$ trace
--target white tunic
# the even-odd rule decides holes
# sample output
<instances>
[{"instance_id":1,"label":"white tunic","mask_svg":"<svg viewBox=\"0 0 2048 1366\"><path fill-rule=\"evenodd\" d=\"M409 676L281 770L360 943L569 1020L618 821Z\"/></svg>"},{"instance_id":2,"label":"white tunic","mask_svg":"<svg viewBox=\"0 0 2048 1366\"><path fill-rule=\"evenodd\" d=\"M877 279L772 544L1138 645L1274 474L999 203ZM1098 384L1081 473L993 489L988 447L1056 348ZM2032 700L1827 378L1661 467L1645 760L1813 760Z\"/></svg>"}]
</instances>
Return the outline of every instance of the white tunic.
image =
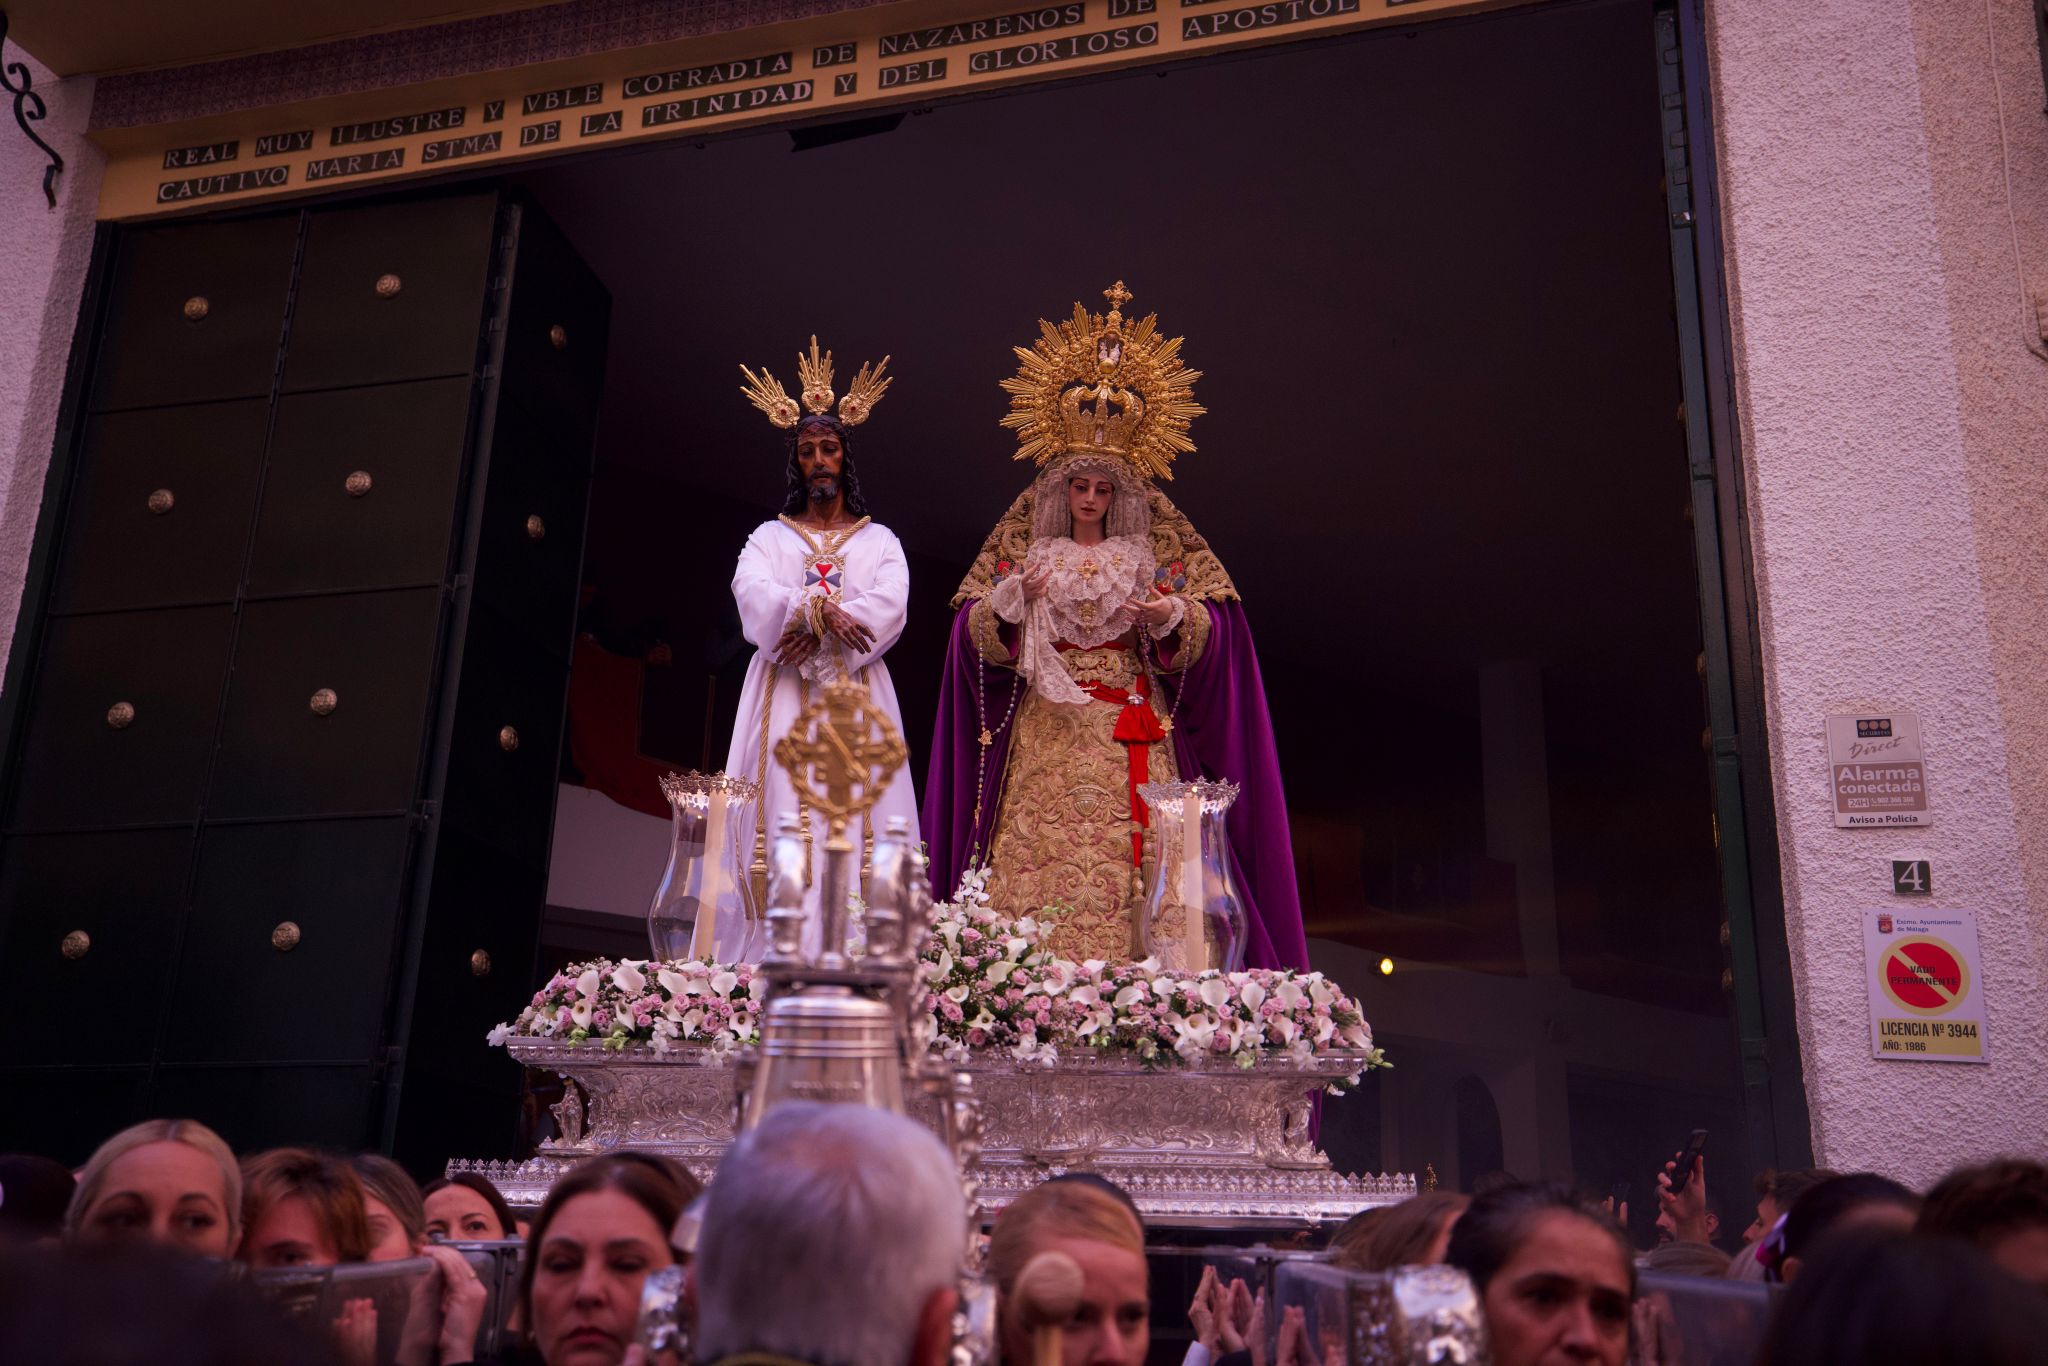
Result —
<instances>
[{"instance_id":1,"label":"white tunic","mask_svg":"<svg viewBox=\"0 0 2048 1366\"><path fill-rule=\"evenodd\" d=\"M795 794L786 772L773 758L773 747L790 731L807 701L816 699L820 687L789 667L773 667L772 652L806 593L805 576L814 571L815 558L801 534L778 520L764 523L751 534L739 558L732 587L746 639L755 646L739 703L726 772L750 780L760 780L763 707L768 707L766 780L761 808L771 840L779 814L798 810ZM907 564L898 539L886 528L871 521L846 540L834 565L841 577L834 597L841 609L874 634L870 652L840 656L845 674L868 688L874 702L901 731L901 711L883 655L898 641L904 628L908 594ZM916 797L907 763L899 768L870 815L873 832L882 831L891 816L906 816L913 839L919 838ZM828 824L813 811L811 815L813 871L808 904L814 926ZM847 830L858 860L864 858L870 828L857 820ZM742 865L751 863L754 835L750 828L742 840ZM772 666L775 679L772 698L767 687Z\"/></svg>"}]
</instances>

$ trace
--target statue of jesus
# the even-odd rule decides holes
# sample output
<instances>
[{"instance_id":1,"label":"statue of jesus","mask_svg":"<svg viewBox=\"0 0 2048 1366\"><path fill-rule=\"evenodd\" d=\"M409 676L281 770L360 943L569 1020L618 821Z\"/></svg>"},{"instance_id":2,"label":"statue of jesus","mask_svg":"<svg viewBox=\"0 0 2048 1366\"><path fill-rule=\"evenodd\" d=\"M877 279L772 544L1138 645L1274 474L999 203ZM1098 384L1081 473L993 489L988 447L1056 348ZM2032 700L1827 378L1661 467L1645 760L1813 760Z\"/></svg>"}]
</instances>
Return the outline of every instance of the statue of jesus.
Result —
<instances>
[{"instance_id":1,"label":"statue of jesus","mask_svg":"<svg viewBox=\"0 0 2048 1366\"><path fill-rule=\"evenodd\" d=\"M936 891L944 894L970 864L987 864L992 902L1004 914L1045 916L1052 951L1074 960L1130 961L1141 953L1138 920L1157 856L1157 837L1139 789L1143 783L1204 776L1234 780L1243 790L1227 817L1236 881L1248 904L1250 966L1308 967L1282 787L1255 654L1232 581L1191 524L1152 482L1193 445L1186 439L1196 378L1179 360L1180 339L1161 339L1154 316L1127 323L1120 308L1131 297L1120 282L1107 292L1110 311L1046 325L1016 377L1005 382L1023 458L1036 458L1042 471L991 532L960 590L925 795L924 825Z\"/></svg>"},{"instance_id":2,"label":"statue of jesus","mask_svg":"<svg viewBox=\"0 0 2048 1366\"><path fill-rule=\"evenodd\" d=\"M754 530L741 553L731 585L746 639L757 647L745 678L725 772L760 783L750 870L761 905L766 877L766 830L784 811L800 813L812 857L811 901L817 898L826 822L801 805L784 769L771 761L772 750L824 686L843 679L861 683L900 731L901 712L884 656L902 634L908 602L908 566L898 538L871 517L856 476L850 429L865 420L891 381L882 376L888 358L875 368L863 365L833 414L831 353L819 354L815 337L808 356L798 356L803 410L771 375L744 370L747 398L788 434L787 487L781 514ZM900 768L874 810L855 820L849 834L865 868L873 830L892 816L905 816L915 837L917 810L907 768Z\"/></svg>"}]
</instances>

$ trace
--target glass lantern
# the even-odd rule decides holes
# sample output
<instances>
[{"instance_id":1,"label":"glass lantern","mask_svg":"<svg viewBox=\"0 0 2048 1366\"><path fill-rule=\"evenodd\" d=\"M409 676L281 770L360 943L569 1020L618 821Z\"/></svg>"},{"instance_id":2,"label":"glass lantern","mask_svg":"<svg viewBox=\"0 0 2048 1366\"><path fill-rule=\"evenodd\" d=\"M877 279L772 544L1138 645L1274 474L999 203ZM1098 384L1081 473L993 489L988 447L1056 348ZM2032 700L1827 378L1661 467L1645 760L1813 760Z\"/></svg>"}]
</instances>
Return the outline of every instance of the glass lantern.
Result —
<instances>
[{"instance_id":1,"label":"glass lantern","mask_svg":"<svg viewBox=\"0 0 2048 1366\"><path fill-rule=\"evenodd\" d=\"M1243 969L1247 935L1246 911L1233 879L1225 816L1240 791L1235 783L1200 780L1141 784L1137 790L1150 808L1157 853L1156 873L1141 921L1143 951L1167 969L1192 972L1213 968L1231 972Z\"/></svg>"},{"instance_id":2,"label":"glass lantern","mask_svg":"<svg viewBox=\"0 0 2048 1366\"><path fill-rule=\"evenodd\" d=\"M741 851L758 785L720 773L668 773L660 781L672 812L672 841L668 862L647 913L651 956L659 960L698 958L724 963L757 962L766 946L765 926L756 907Z\"/></svg>"}]
</instances>

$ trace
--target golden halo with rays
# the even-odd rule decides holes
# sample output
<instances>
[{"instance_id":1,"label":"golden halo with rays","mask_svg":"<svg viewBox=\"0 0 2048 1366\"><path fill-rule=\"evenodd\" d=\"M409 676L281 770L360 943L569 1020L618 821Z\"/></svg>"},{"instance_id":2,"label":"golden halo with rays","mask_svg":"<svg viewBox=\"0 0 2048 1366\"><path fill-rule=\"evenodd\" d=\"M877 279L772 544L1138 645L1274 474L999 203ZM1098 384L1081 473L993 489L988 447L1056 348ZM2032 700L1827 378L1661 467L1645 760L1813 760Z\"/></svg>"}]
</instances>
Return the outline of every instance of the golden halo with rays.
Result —
<instances>
[{"instance_id":1,"label":"golden halo with rays","mask_svg":"<svg viewBox=\"0 0 2048 1366\"><path fill-rule=\"evenodd\" d=\"M1014 347L1021 364L1015 376L1002 382L1012 408L1001 424L1017 432L1020 445L1015 459L1034 459L1040 466L1078 449L1127 460L1142 476L1170 479L1173 459L1196 449L1186 434L1192 419L1206 410L1192 401L1192 386L1201 373L1187 368L1179 355L1183 339L1161 337L1155 313L1128 324L1120 310L1132 296L1121 280L1103 293L1111 306L1107 314L1091 314L1077 301L1072 318L1057 325L1041 319L1041 335L1031 347Z\"/></svg>"}]
</instances>

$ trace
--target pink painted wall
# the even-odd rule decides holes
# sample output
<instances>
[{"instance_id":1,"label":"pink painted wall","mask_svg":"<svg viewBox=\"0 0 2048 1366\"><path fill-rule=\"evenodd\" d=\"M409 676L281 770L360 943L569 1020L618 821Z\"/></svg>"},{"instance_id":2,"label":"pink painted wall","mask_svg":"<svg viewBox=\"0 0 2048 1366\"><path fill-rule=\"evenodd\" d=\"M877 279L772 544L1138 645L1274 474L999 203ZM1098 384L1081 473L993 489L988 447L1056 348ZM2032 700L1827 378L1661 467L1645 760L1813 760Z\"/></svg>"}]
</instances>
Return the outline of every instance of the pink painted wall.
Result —
<instances>
[{"instance_id":1,"label":"pink painted wall","mask_svg":"<svg viewBox=\"0 0 2048 1366\"><path fill-rule=\"evenodd\" d=\"M36 129L66 160L57 184L58 205L51 210L40 188L47 159L8 119L0 119L0 261L0 444L0 670L10 648L41 501L69 353L89 258L103 157L82 137L95 93L92 77L58 80L32 59L26 59L35 91L43 96L49 113ZM8 62L25 59L10 42L5 55Z\"/></svg>"},{"instance_id":2,"label":"pink painted wall","mask_svg":"<svg viewBox=\"0 0 2048 1366\"><path fill-rule=\"evenodd\" d=\"M2048 1090L2038 1065L2048 1027L2042 1004L2043 902L2042 790L2041 683L2018 674L2006 642L2040 612L2041 478L2019 455L2030 440L2038 458L2048 377L2019 327L2014 259L1995 134L2002 85L2008 122L2028 121L2033 148L2014 163L2017 187L2036 200L2046 185L2038 152L2042 97L2024 0L1873 5L1864 0L1717 0L1709 18L1744 449L1762 610L1770 728L1801 1042L1819 1159L1926 1182L1964 1158L2039 1146L2048 1128ZM1890 901L1888 860L1909 854L1932 859L1939 904L1979 911L1993 1062L1986 1068L1871 1059L1862 971L1861 910ZM1879 706L1912 707L1922 718L1936 824L1918 833L1835 829L1821 731L1825 713ZM1986 25L2000 29L2002 62L1991 64Z\"/></svg>"}]
</instances>

